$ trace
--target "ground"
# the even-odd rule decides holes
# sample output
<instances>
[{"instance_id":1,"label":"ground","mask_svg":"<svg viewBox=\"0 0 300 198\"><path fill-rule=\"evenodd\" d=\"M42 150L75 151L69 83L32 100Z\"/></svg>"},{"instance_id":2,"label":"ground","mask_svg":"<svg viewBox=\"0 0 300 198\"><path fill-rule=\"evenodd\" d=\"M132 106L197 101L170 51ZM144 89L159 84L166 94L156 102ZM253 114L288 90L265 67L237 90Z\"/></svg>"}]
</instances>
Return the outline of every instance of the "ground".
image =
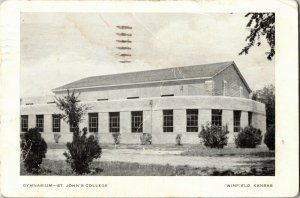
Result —
<instances>
[{"instance_id":1,"label":"ground","mask_svg":"<svg viewBox=\"0 0 300 198\"><path fill-rule=\"evenodd\" d=\"M201 145L183 145L179 146L173 145L148 145L144 146L140 145L114 145L104 144L101 158L94 161L91 165L92 175L142 175L146 176L159 175L163 176L168 175L275 175L275 156L274 152L270 151L265 147L261 147L253 149L242 149L232 146L228 146L223 149L215 149L207 148ZM73 174L62 153L66 151L65 145L61 144L49 144L46 157L41 166L42 169L41 174L52 175L71 175ZM21 174L24 175L28 174L21 163Z\"/></svg>"}]
</instances>

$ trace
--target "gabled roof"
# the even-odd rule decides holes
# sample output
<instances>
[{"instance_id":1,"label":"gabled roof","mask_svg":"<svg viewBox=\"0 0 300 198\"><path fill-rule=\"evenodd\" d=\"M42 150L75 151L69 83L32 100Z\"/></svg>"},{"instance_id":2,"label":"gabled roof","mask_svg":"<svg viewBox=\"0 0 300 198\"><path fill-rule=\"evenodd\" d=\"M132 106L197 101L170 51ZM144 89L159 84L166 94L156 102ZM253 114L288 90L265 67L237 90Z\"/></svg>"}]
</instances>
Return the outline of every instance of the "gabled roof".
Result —
<instances>
[{"instance_id":1,"label":"gabled roof","mask_svg":"<svg viewBox=\"0 0 300 198\"><path fill-rule=\"evenodd\" d=\"M84 78L56 88L52 90L53 92L62 91L69 89L81 89L90 88L105 87L138 84L150 83L180 80L195 79L200 79L211 78L219 73L229 66L235 62L230 62L225 62L209 64L191 66L177 67L164 69L141 71L137 72L123 73L107 75L95 76ZM239 71L237 72L241 75ZM242 76L240 77L244 80Z\"/></svg>"}]
</instances>

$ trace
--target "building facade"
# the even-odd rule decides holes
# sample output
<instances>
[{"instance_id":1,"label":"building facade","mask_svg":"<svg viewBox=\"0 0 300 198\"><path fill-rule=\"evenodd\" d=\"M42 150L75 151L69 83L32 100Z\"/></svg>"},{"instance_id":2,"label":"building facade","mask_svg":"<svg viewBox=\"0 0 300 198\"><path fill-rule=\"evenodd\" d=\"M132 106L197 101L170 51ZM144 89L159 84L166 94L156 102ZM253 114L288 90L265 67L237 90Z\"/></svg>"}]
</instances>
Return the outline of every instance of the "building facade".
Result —
<instances>
[{"instance_id":1,"label":"building facade","mask_svg":"<svg viewBox=\"0 0 300 198\"><path fill-rule=\"evenodd\" d=\"M57 88L53 89L54 96L33 98L21 98L21 132L33 127L39 127L42 135L47 142L54 142L54 134L61 134L60 142L66 142L72 140L72 128L65 122L59 118L58 114L62 113L56 106L53 98L67 94L67 90L74 90L80 94L79 103L86 104L90 109L79 128L87 127L90 134L96 134L101 143L113 143L112 133L121 133L121 143L128 144L135 144L140 143L140 133L151 133L153 144L175 143L176 134L182 134L182 143L199 143L198 134L201 130L201 126L210 123L218 125L228 125L229 133L229 143L234 143L234 136L238 134L241 128L250 125L260 129L265 133L266 129L266 117L264 104L250 99L251 90L234 62L225 62L220 63L182 67L136 72L90 77L79 80Z\"/></svg>"}]
</instances>

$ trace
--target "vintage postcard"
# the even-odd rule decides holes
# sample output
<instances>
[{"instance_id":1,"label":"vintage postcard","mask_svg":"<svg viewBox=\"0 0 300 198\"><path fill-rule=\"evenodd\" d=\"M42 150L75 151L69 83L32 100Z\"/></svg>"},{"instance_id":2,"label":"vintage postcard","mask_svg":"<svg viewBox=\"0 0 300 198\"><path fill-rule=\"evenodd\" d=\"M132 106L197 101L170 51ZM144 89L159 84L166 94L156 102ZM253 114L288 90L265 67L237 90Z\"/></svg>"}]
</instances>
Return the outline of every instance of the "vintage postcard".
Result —
<instances>
[{"instance_id":1,"label":"vintage postcard","mask_svg":"<svg viewBox=\"0 0 300 198\"><path fill-rule=\"evenodd\" d=\"M292 197L297 195L299 188L298 57L298 6L296 1L287 0L245 1L229 0L203 1L5 1L1 6L1 183L1 195L5 197Z\"/></svg>"}]
</instances>

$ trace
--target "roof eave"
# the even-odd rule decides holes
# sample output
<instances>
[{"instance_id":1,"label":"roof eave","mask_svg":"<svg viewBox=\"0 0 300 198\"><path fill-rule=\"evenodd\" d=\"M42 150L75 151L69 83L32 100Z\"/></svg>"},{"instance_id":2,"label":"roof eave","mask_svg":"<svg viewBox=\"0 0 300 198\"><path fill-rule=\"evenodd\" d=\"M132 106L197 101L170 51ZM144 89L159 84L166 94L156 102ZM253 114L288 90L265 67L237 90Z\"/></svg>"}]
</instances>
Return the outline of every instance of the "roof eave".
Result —
<instances>
[{"instance_id":1,"label":"roof eave","mask_svg":"<svg viewBox=\"0 0 300 198\"><path fill-rule=\"evenodd\" d=\"M54 93L61 92L69 90L78 90L87 89L100 88L115 87L120 86L137 85L147 84L160 83L170 82L177 81L197 80L199 80L211 79L213 77L211 76L212 77L207 77L191 78L187 78L171 80L153 81L149 82L135 83L119 84L113 85L95 86L84 87L70 88L57 88L50 90Z\"/></svg>"}]
</instances>

